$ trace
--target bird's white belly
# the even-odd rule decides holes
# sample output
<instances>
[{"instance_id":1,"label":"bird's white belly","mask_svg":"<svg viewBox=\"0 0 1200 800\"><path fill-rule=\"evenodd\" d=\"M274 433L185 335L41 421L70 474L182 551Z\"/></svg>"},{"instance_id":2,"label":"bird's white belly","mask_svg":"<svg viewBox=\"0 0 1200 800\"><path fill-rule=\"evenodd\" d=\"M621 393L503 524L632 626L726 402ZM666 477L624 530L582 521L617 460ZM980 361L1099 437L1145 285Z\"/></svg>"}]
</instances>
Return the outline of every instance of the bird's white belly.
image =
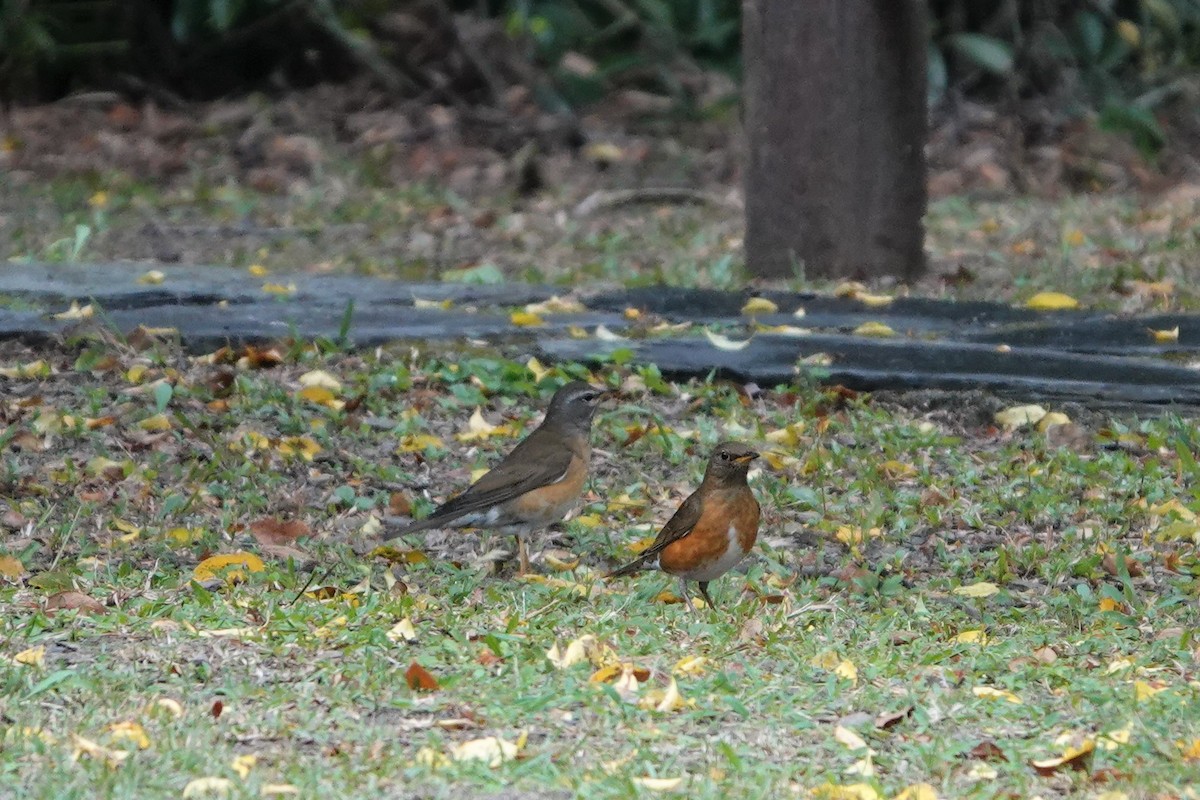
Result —
<instances>
[{"instance_id":1,"label":"bird's white belly","mask_svg":"<svg viewBox=\"0 0 1200 800\"><path fill-rule=\"evenodd\" d=\"M719 559L705 566L697 568L686 573L675 573L684 579L704 582L714 580L728 572L745 558L747 552L743 549L739 540L738 532L735 525L731 524L728 530L729 544L724 553Z\"/></svg>"}]
</instances>

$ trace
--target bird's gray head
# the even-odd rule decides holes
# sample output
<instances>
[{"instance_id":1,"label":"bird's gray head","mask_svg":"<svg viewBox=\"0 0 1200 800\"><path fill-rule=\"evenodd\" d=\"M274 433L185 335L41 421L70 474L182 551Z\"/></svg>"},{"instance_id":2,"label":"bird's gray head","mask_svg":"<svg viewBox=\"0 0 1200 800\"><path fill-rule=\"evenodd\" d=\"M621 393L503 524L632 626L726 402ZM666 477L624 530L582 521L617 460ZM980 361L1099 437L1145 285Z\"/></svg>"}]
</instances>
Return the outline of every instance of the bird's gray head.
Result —
<instances>
[{"instance_id":1,"label":"bird's gray head","mask_svg":"<svg viewBox=\"0 0 1200 800\"><path fill-rule=\"evenodd\" d=\"M709 460L705 476L705 481L716 481L720 483L744 483L752 461L759 457L758 453L747 445L737 442L727 441L719 444L714 448Z\"/></svg>"},{"instance_id":2,"label":"bird's gray head","mask_svg":"<svg viewBox=\"0 0 1200 800\"><path fill-rule=\"evenodd\" d=\"M580 381L573 381L560 388L553 397L546 414L546 422L582 430L589 430L595 412L600 402L611 394L605 389Z\"/></svg>"}]
</instances>

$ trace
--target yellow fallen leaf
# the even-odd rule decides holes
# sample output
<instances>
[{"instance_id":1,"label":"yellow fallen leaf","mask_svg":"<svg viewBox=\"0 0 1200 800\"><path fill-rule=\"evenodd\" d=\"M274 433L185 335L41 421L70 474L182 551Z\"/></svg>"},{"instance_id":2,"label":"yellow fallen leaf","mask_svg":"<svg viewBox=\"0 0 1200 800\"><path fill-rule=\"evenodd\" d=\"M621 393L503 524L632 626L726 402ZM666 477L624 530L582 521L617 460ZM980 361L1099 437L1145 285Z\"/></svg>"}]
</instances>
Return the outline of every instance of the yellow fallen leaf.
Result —
<instances>
[{"instance_id":1,"label":"yellow fallen leaf","mask_svg":"<svg viewBox=\"0 0 1200 800\"><path fill-rule=\"evenodd\" d=\"M863 758L857 760L849 767L845 770L845 774L863 777L873 777L876 773L871 752L868 750L868 754Z\"/></svg>"},{"instance_id":2,"label":"yellow fallen leaf","mask_svg":"<svg viewBox=\"0 0 1200 800\"><path fill-rule=\"evenodd\" d=\"M1074 309L1079 307L1079 302L1072 296L1058 292L1040 292L1031 297L1026 303L1026 307L1035 310L1044 311Z\"/></svg>"},{"instance_id":3,"label":"yellow fallen leaf","mask_svg":"<svg viewBox=\"0 0 1200 800\"><path fill-rule=\"evenodd\" d=\"M400 453L404 453L423 452L430 449L445 449L445 443L439 438L435 436L426 434L410 434L402 438L400 444L396 450Z\"/></svg>"},{"instance_id":4,"label":"yellow fallen leaf","mask_svg":"<svg viewBox=\"0 0 1200 800\"><path fill-rule=\"evenodd\" d=\"M0 377L15 379L29 379L49 377L54 371L46 360L39 359L34 361L12 367L0 368Z\"/></svg>"},{"instance_id":5,"label":"yellow fallen leaf","mask_svg":"<svg viewBox=\"0 0 1200 800\"><path fill-rule=\"evenodd\" d=\"M841 725L835 726L834 735L835 740L851 750L868 749L866 741L857 733L851 729Z\"/></svg>"},{"instance_id":6,"label":"yellow fallen leaf","mask_svg":"<svg viewBox=\"0 0 1200 800\"><path fill-rule=\"evenodd\" d=\"M260 264L252 264L247 269L249 274L255 277L264 277L269 274L269 270L264 266Z\"/></svg>"},{"instance_id":7,"label":"yellow fallen leaf","mask_svg":"<svg viewBox=\"0 0 1200 800\"><path fill-rule=\"evenodd\" d=\"M13 663L40 668L44 667L45 646L38 645L24 650L16 654L13 658Z\"/></svg>"},{"instance_id":8,"label":"yellow fallen leaf","mask_svg":"<svg viewBox=\"0 0 1200 800\"><path fill-rule=\"evenodd\" d=\"M569 643L565 651L560 652L557 641L547 653L547 657L557 669L567 669L575 664L587 662L598 668L621 662L613 649L593 635L585 634Z\"/></svg>"},{"instance_id":9,"label":"yellow fallen leaf","mask_svg":"<svg viewBox=\"0 0 1200 800\"><path fill-rule=\"evenodd\" d=\"M675 665L672 671L676 674L692 676L703 674L706 670L710 660L703 656L688 656L679 660Z\"/></svg>"},{"instance_id":10,"label":"yellow fallen leaf","mask_svg":"<svg viewBox=\"0 0 1200 800\"><path fill-rule=\"evenodd\" d=\"M830 650L825 650L809 659L809 663L811 666L828 671L834 670L841 661L841 657L836 651Z\"/></svg>"},{"instance_id":11,"label":"yellow fallen leaf","mask_svg":"<svg viewBox=\"0 0 1200 800\"><path fill-rule=\"evenodd\" d=\"M1102 735L1096 744L1106 750L1112 750L1129 743L1132 737L1132 729L1128 726L1108 732Z\"/></svg>"},{"instance_id":12,"label":"yellow fallen leaf","mask_svg":"<svg viewBox=\"0 0 1200 800\"><path fill-rule=\"evenodd\" d=\"M896 335L896 332L886 324L875 321L871 321L862 324L855 328L853 333L860 336L877 337L891 337Z\"/></svg>"},{"instance_id":13,"label":"yellow fallen leaf","mask_svg":"<svg viewBox=\"0 0 1200 800\"><path fill-rule=\"evenodd\" d=\"M255 755L251 754L243 754L234 758L231 764L231 769L244 781L249 775L252 769L257 764L257 759Z\"/></svg>"},{"instance_id":14,"label":"yellow fallen leaf","mask_svg":"<svg viewBox=\"0 0 1200 800\"><path fill-rule=\"evenodd\" d=\"M540 362L536 357L531 357L525 364L526 368L533 374L535 383L539 383L553 371L553 367L547 367Z\"/></svg>"},{"instance_id":15,"label":"yellow fallen leaf","mask_svg":"<svg viewBox=\"0 0 1200 800\"><path fill-rule=\"evenodd\" d=\"M635 785L650 791L661 792L674 791L683 785L684 778L680 777L670 778L642 777L634 777L632 781Z\"/></svg>"},{"instance_id":16,"label":"yellow fallen leaf","mask_svg":"<svg viewBox=\"0 0 1200 800\"><path fill-rule=\"evenodd\" d=\"M894 459L890 459L880 464L880 468L889 479L900 479L914 477L917 473L917 469L912 465Z\"/></svg>"},{"instance_id":17,"label":"yellow fallen leaf","mask_svg":"<svg viewBox=\"0 0 1200 800\"><path fill-rule=\"evenodd\" d=\"M141 533L141 528L126 520L119 518L114 518L109 521L109 526L114 529L123 533L123 537L119 537L119 541L127 543L133 541L139 537Z\"/></svg>"},{"instance_id":18,"label":"yellow fallen leaf","mask_svg":"<svg viewBox=\"0 0 1200 800\"><path fill-rule=\"evenodd\" d=\"M137 427L143 431L154 432L158 432L167 431L172 429L172 423L170 418L164 413L159 413L143 419L137 423Z\"/></svg>"},{"instance_id":19,"label":"yellow fallen leaf","mask_svg":"<svg viewBox=\"0 0 1200 800\"><path fill-rule=\"evenodd\" d=\"M994 780L998 775L998 771L993 767L983 762L975 762L967 773L967 777L972 780L979 781L987 781Z\"/></svg>"},{"instance_id":20,"label":"yellow fallen leaf","mask_svg":"<svg viewBox=\"0 0 1200 800\"><path fill-rule=\"evenodd\" d=\"M415 628L410 618L405 617L394 625L386 634L387 638L394 642L398 642L403 641L409 643L414 643L418 640Z\"/></svg>"},{"instance_id":21,"label":"yellow fallen leaf","mask_svg":"<svg viewBox=\"0 0 1200 800\"><path fill-rule=\"evenodd\" d=\"M1071 420L1067 415L1061 412L1048 412L1037 422L1036 427L1039 432L1045 432L1053 426L1070 424Z\"/></svg>"},{"instance_id":22,"label":"yellow fallen leaf","mask_svg":"<svg viewBox=\"0 0 1200 800\"><path fill-rule=\"evenodd\" d=\"M855 299L869 307L879 307L886 306L892 303L894 299L892 296L870 294L863 292L854 295Z\"/></svg>"},{"instance_id":23,"label":"yellow fallen leaf","mask_svg":"<svg viewBox=\"0 0 1200 800\"><path fill-rule=\"evenodd\" d=\"M221 777L210 776L194 779L185 785L182 795L184 799L208 796L227 796L234 787L233 780Z\"/></svg>"},{"instance_id":24,"label":"yellow fallen leaf","mask_svg":"<svg viewBox=\"0 0 1200 800\"><path fill-rule=\"evenodd\" d=\"M910 785L894 796L893 800L938 800L935 789L930 784L924 783Z\"/></svg>"},{"instance_id":25,"label":"yellow fallen leaf","mask_svg":"<svg viewBox=\"0 0 1200 800\"><path fill-rule=\"evenodd\" d=\"M159 270L152 270L148 271L138 278L138 283L146 285L161 285L165 280L165 274Z\"/></svg>"},{"instance_id":26,"label":"yellow fallen leaf","mask_svg":"<svg viewBox=\"0 0 1200 800\"><path fill-rule=\"evenodd\" d=\"M957 643L985 645L988 641L988 637L985 631L981 629L962 631L951 640Z\"/></svg>"},{"instance_id":27,"label":"yellow fallen leaf","mask_svg":"<svg viewBox=\"0 0 1200 800\"><path fill-rule=\"evenodd\" d=\"M1152 684L1146 681L1138 680L1134 682L1135 697L1138 702L1143 702L1168 688L1166 685L1158 685Z\"/></svg>"},{"instance_id":28,"label":"yellow fallen leaf","mask_svg":"<svg viewBox=\"0 0 1200 800\"><path fill-rule=\"evenodd\" d=\"M779 312L777 304L768 299L760 297L755 297L748 300L741 309L741 313L745 315L751 315L760 313L771 314Z\"/></svg>"},{"instance_id":29,"label":"yellow fallen leaf","mask_svg":"<svg viewBox=\"0 0 1200 800\"><path fill-rule=\"evenodd\" d=\"M451 757L456 761L478 760L487 763L489 767L497 767L502 763L516 758L525 739L524 733L517 743L513 743L496 736L487 737L468 741L457 745L451 752Z\"/></svg>"},{"instance_id":30,"label":"yellow fallen leaf","mask_svg":"<svg viewBox=\"0 0 1200 800\"><path fill-rule=\"evenodd\" d=\"M323 370L313 370L303 374L299 377L298 381L302 387L321 387L335 392L341 390L341 383L331 374Z\"/></svg>"},{"instance_id":31,"label":"yellow fallen leaf","mask_svg":"<svg viewBox=\"0 0 1200 800\"><path fill-rule=\"evenodd\" d=\"M878 538L882 536L882 529L877 527L873 527L865 531L857 526L840 525L835 532L835 538L839 541L848 546L856 546L871 538Z\"/></svg>"},{"instance_id":32,"label":"yellow fallen leaf","mask_svg":"<svg viewBox=\"0 0 1200 800\"><path fill-rule=\"evenodd\" d=\"M303 460L309 462L313 461L314 457L321 452L322 448L309 436L291 436L281 439L276 449L280 454L286 456L298 456Z\"/></svg>"},{"instance_id":33,"label":"yellow fallen leaf","mask_svg":"<svg viewBox=\"0 0 1200 800\"><path fill-rule=\"evenodd\" d=\"M300 789L294 785L288 784L269 784L262 785L259 796L266 797L293 796L300 796Z\"/></svg>"},{"instance_id":34,"label":"yellow fallen leaf","mask_svg":"<svg viewBox=\"0 0 1200 800\"><path fill-rule=\"evenodd\" d=\"M260 572L265 570L265 563L256 555L242 551L230 553L215 555L205 559L195 566L193 573L193 579L200 582L212 579L222 575L230 582L244 579L243 569L250 572Z\"/></svg>"},{"instance_id":35,"label":"yellow fallen leaf","mask_svg":"<svg viewBox=\"0 0 1200 800\"><path fill-rule=\"evenodd\" d=\"M301 389L297 394L298 398L320 405L339 410L345 406L344 402L336 397L333 390L323 386L308 386Z\"/></svg>"},{"instance_id":36,"label":"yellow fallen leaf","mask_svg":"<svg viewBox=\"0 0 1200 800\"><path fill-rule=\"evenodd\" d=\"M853 685L857 685L858 676L858 672L857 668L853 662L844 658L835 668L833 671L837 677L850 681Z\"/></svg>"},{"instance_id":37,"label":"yellow fallen leaf","mask_svg":"<svg viewBox=\"0 0 1200 800\"><path fill-rule=\"evenodd\" d=\"M827 783L811 790L811 796L818 800L881 800L878 792L869 784L865 783L847 784L843 785Z\"/></svg>"},{"instance_id":38,"label":"yellow fallen leaf","mask_svg":"<svg viewBox=\"0 0 1200 800\"><path fill-rule=\"evenodd\" d=\"M774 444L796 447L800 444L802 435L806 427L803 422L797 422L788 425L783 428L767 432L763 438L768 442Z\"/></svg>"},{"instance_id":39,"label":"yellow fallen leaf","mask_svg":"<svg viewBox=\"0 0 1200 800\"><path fill-rule=\"evenodd\" d=\"M520 327L531 327L544 325L544 321L539 315L525 311L514 311L510 316L510 322L514 325Z\"/></svg>"},{"instance_id":40,"label":"yellow fallen leaf","mask_svg":"<svg viewBox=\"0 0 1200 800\"><path fill-rule=\"evenodd\" d=\"M671 677L667 688L660 692L649 692L639 703L640 707L660 712L667 713L690 707L693 703L684 699L679 690L675 678Z\"/></svg>"},{"instance_id":41,"label":"yellow fallen leaf","mask_svg":"<svg viewBox=\"0 0 1200 800\"><path fill-rule=\"evenodd\" d=\"M1162 330L1148 329L1155 342L1160 343L1164 343L1177 342L1179 338L1180 327L1176 326L1175 328Z\"/></svg>"},{"instance_id":42,"label":"yellow fallen leaf","mask_svg":"<svg viewBox=\"0 0 1200 800\"><path fill-rule=\"evenodd\" d=\"M183 706L177 701L171 698L157 698L151 706L152 709L161 709L175 719L181 718L184 714Z\"/></svg>"},{"instance_id":43,"label":"yellow fallen leaf","mask_svg":"<svg viewBox=\"0 0 1200 800\"><path fill-rule=\"evenodd\" d=\"M1076 228L1069 231L1064 238L1065 243L1071 247L1078 247L1083 245L1085 241L1085 236L1082 230Z\"/></svg>"},{"instance_id":44,"label":"yellow fallen leaf","mask_svg":"<svg viewBox=\"0 0 1200 800\"><path fill-rule=\"evenodd\" d=\"M1108 663L1106 670L1106 676L1132 668L1134 664L1130 659L1118 659Z\"/></svg>"},{"instance_id":45,"label":"yellow fallen leaf","mask_svg":"<svg viewBox=\"0 0 1200 800\"><path fill-rule=\"evenodd\" d=\"M1122 610L1123 604L1111 597L1102 597L1098 602L1098 607L1101 612L1117 612Z\"/></svg>"},{"instance_id":46,"label":"yellow fallen leaf","mask_svg":"<svg viewBox=\"0 0 1200 800\"><path fill-rule=\"evenodd\" d=\"M755 332L793 337L798 337L807 336L812 333L812 329L789 325L755 325Z\"/></svg>"},{"instance_id":47,"label":"yellow fallen leaf","mask_svg":"<svg viewBox=\"0 0 1200 800\"><path fill-rule=\"evenodd\" d=\"M592 161L604 163L608 163L621 161L624 157L624 150L618 145L612 142L600 141L588 143L583 149L583 153L586 158Z\"/></svg>"},{"instance_id":48,"label":"yellow fallen leaf","mask_svg":"<svg viewBox=\"0 0 1200 800\"><path fill-rule=\"evenodd\" d=\"M1200 738L1193 738L1190 742L1182 741L1176 743L1181 752L1181 757L1187 761L1200 761Z\"/></svg>"},{"instance_id":49,"label":"yellow fallen leaf","mask_svg":"<svg viewBox=\"0 0 1200 800\"><path fill-rule=\"evenodd\" d=\"M576 556L571 555L565 558L555 553L547 552L543 557L545 564L555 571L565 572L577 569L580 563L580 559Z\"/></svg>"},{"instance_id":50,"label":"yellow fallen leaf","mask_svg":"<svg viewBox=\"0 0 1200 800\"><path fill-rule=\"evenodd\" d=\"M1006 429L1012 430L1029 425L1036 424L1047 415L1046 409L1039 405L1029 404L1007 408L994 414L994 421Z\"/></svg>"},{"instance_id":51,"label":"yellow fallen leaf","mask_svg":"<svg viewBox=\"0 0 1200 800\"><path fill-rule=\"evenodd\" d=\"M585 339L590 337L586 329L577 325L570 325L567 330L569 337L577 339Z\"/></svg>"},{"instance_id":52,"label":"yellow fallen leaf","mask_svg":"<svg viewBox=\"0 0 1200 800\"><path fill-rule=\"evenodd\" d=\"M10 555L0 555L0 576L12 579L20 578L26 571L21 561Z\"/></svg>"},{"instance_id":53,"label":"yellow fallen leaf","mask_svg":"<svg viewBox=\"0 0 1200 800\"><path fill-rule=\"evenodd\" d=\"M453 303L451 299L447 298L442 300L429 300L413 297L413 304L415 309L425 309L448 310L453 307Z\"/></svg>"},{"instance_id":54,"label":"yellow fallen leaf","mask_svg":"<svg viewBox=\"0 0 1200 800\"><path fill-rule=\"evenodd\" d=\"M105 764L110 768L114 769L119 767L131 754L127 751L105 747L93 741L72 733L73 754L71 759L77 761L85 757Z\"/></svg>"},{"instance_id":55,"label":"yellow fallen leaf","mask_svg":"<svg viewBox=\"0 0 1200 800\"><path fill-rule=\"evenodd\" d=\"M277 283L268 282L263 284L262 291L266 293L278 296L282 296L294 294L297 290L296 283L291 283L284 285Z\"/></svg>"},{"instance_id":56,"label":"yellow fallen leaf","mask_svg":"<svg viewBox=\"0 0 1200 800\"><path fill-rule=\"evenodd\" d=\"M563 298L555 295L544 301L527 304L524 308L525 312L534 315L544 315L575 313L582 313L586 311L585 306L575 298Z\"/></svg>"},{"instance_id":57,"label":"yellow fallen leaf","mask_svg":"<svg viewBox=\"0 0 1200 800\"><path fill-rule=\"evenodd\" d=\"M144 729L139 723L131 721L112 723L109 727L110 736L115 740L127 740L131 742L139 749L143 750L150 747L151 741Z\"/></svg>"},{"instance_id":58,"label":"yellow fallen leaf","mask_svg":"<svg viewBox=\"0 0 1200 800\"><path fill-rule=\"evenodd\" d=\"M511 431L506 425L492 425L485 420L482 414L481 408L477 406L468 422L467 429L456 434L455 437L458 441L465 442L481 440L494 436L506 435Z\"/></svg>"},{"instance_id":59,"label":"yellow fallen leaf","mask_svg":"<svg viewBox=\"0 0 1200 800\"><path fill-rule=\"evenodd\" d=\"M1031 761L1033 767L1040 772L1047 774L1052 773L1065 766L1072 767L1078 762L1085 762L1095 750L1095 740L1089 737L1084 739L1080 744L1066 747L1061 755L1051 758Z\"/></svg>"},{"instance_id":60,"label":"yellow fallen leaf","mask_svg":"<svg viewBox=\"0 0 1200 800\"><path fill-rule=\"evenodd\" d=\"M622 668L619 677L613 685L613 689L622 700L627 703L632 703L636 701L640 686L640 683L637 672L630 663L627 668Z\"/></svg>"},{"instance_id":61,"label":"yellow fallen leaf","mask_svg":"<svg viewBox=\"0 0 1200 800\"><path fill-rule=\"evenodd\" d=\"M57 313L52 315L52 319L65 320L81 320L91 318L94 314L94 310L91 304L80 307L77 301L72 301L69 309L63 312Z\"/></svg>"},{"instance_id":62,"label":"yellow fallen leaf","mask_svg":"<svg viewBox=\"0 0 1200 800\"><path fill-rule=\"evenodd\" d=\"M739 351L747 347L751 343L752 339L737 341L733 340L728 337L705 328L704 333L709 342L716 348L727 351Z\"/></svg>"},{"instance_id":63,"label":"yellow fallen leaf","mask_svg":"<svg viewBox=\"0 0 1200 800\"><path fill-rule=\"evenodd\" d=\"M974 695L981 698L997 699L1006 701L1013 704L1019 704L1023 703L1020 697L1010 691L988 686L977 686L972 689Z\"/></svg>"}]
</instances>

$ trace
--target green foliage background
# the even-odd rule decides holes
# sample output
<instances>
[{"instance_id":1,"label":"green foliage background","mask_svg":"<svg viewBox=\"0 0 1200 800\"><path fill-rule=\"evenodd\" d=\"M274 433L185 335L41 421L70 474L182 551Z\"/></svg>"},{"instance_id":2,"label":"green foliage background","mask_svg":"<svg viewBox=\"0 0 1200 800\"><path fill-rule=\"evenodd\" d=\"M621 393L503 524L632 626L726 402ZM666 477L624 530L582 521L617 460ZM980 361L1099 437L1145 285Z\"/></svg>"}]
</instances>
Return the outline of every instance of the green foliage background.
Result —
<instances>
[{"instance_id":1,"label":"green foliage background","mask_svg":"<svg viewBox=\"0 0 1200 800\"><path fill-rule=\"evenodd\" d=\"M592 101L617 88L634 87L667 94L686 104L696 102L693 76L717 70L736 78L740 70L740 0L249 0L128 0L0 0L0 84L7 98L42 98L96 83L123 71L189 94L228 90L240 80L247 89L281 65L296 82L346 76L346 61L333 58L314 64L311 51L334 51L352 41L369 43L379 21L395 13L417 16L464 14L495 20L551 78L559 101L575 106ZM933 103L964 95L998 99L1053 98L1066 112L1096 111L1104 124L1125 130L1150 149L1164 139L1152 112L1180 92L1200 61L1200 0L930 0L929 87ZM229 78L219 86L196 83L207 59L221 65L208 73ZM581 74L579 55L596 68Z\"/></svg>"}]
</instances>

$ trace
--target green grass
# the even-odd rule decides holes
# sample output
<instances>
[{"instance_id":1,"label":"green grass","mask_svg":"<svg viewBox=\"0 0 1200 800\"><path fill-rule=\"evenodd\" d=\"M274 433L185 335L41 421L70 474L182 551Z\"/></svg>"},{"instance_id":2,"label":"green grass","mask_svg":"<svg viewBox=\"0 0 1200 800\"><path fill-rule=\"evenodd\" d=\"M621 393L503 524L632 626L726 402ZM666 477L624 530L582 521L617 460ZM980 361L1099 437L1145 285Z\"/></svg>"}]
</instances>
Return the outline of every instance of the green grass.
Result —
<instances>
[{"instance_id":1,"label":"green grass","mask_svg":"<svg viewBox=\"0 0 1200 800\"><path fill-rule=\"evenodd\" d=\"M194 778L228 778L233 797L259 797L268 784L288 784L305 797L629 797L659 794L634 779L684 779L668 797L801 797L830 783L886 798L925 782L941 797L1176 795L1200 770L1179 745L1199 737L1198 608L1196 425L1176 417L1077 420L1089 432L1086 448L1056 448L1035 430L999 431L977 407L920 413L810 388L771 391L750 402L729 384L664 385L653 369L605 368L594 377L625 389L597 418L591 491L554 548L571 571L540 564L542 580L516 581L510 564L477 557L511 543L472 534L438 534L411 542L428 560L394 563L372 554L374 522L394 496L423 509L466 483L530 428L557 382L584 369L570 366L537 384L523 364L487 357L447 360L401 351L353 355L297 346L268 369L213 365L166 350L135 353L111 344L92 344L81 352L42 352L56 372L43 380L11 380L0 413L0 489L8 501L4 547L26 573L0 583L1 786L25 798L178 796ZM765 510L760 544L744 569L713 584L718 608L695 615L659 596L674 584L654 572L606 585L599 577L666 518L699 478L707 448L726 436L754 441L777 456L751 479ZM682 658L705 656L701 670L674 674L684 707L662 712L626 700L612 683L590 682L598 663L557 669L546 654L586 634L607 643L611 657L651 671L634 700L665 689ZM237 582L196 583L192 570L205 556L237 551L260 554L266 567ZM245 526L267 515L304 520L313 530L287 554L258 546ZM517 758L497 765L451 759L457 745L489 735L524 744ZM299 398L300 376L318 368L337 378L346 409ZM1063 754L1062 736L1096 747L1085 769L1034 770L1030 762ZM104 604L104 613L46 609L50 594L71 586ZM469 442L457 440L475 406L513 433ZM76 736L130 753L118 767L75 754ZM437 692L410 690L404 673L416 661L437 678ZM320 448L311 462L280 451L286 437L307 437ZM37 355L10 344L0 350L0 368L30 361ZM144 750L110 727L138 722L149 740ZM29 648L44 648L40 666L11 661ZM996 593L974 598L955 589L993 583ZM407 618L417 639L387 635ZM246 754L256 758L243 779L233 762ZM982 687L1013 693L1020 703L974 691ZM657 418L670 430L635 436ZM300 593L335 586L330 600ZM868 753L838 728L858 733Z\"/></svg>"}]
</instances>

